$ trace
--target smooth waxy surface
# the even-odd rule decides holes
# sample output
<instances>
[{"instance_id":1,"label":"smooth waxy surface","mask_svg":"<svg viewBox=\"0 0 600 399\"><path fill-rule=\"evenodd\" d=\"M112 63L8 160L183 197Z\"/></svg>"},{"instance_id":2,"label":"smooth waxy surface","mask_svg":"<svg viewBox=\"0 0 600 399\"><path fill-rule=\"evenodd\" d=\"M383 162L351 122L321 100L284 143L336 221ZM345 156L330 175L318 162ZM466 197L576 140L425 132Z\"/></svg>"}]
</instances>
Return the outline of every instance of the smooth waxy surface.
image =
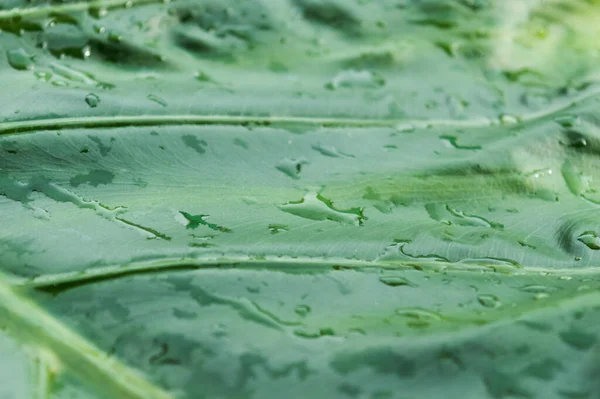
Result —
<instances>
[{"instance_id":1,"label":"smooth waxy surface","mask_svg":"<svg viewBox=\"0 0 600 399\"><path fill-rule=\"evenodd\" d=\"M293 397L404 398L593 398L600 394L597 382L598 266L600 260L598 72L598 4L594 1L247 1L155 1L25 2L0 1L0 214L0 354L0 397L265 398Z\"/></svg>"}]
</instances>

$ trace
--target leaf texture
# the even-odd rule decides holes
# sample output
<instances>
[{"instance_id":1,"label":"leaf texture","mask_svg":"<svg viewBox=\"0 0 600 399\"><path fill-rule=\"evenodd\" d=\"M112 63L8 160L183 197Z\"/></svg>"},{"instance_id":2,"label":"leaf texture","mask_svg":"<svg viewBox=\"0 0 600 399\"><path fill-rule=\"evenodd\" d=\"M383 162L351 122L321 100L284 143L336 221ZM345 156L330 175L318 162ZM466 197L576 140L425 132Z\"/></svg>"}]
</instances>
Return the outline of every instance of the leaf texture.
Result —
<instances>
[{"instance_id":1,"label":"leaf texture","mask_svg":"<svg viewBox=\"0 0 600 399\"><path fill-rule=\"evenodd\" d=\"M593 398L600 395L597 379L600 239L598 68L599 2L591 0L499 1L176 0L168 3L151 0L73 2L0 0L0 327L0 397L32 398L281 398Z\"/></svg>"}]
</instances>

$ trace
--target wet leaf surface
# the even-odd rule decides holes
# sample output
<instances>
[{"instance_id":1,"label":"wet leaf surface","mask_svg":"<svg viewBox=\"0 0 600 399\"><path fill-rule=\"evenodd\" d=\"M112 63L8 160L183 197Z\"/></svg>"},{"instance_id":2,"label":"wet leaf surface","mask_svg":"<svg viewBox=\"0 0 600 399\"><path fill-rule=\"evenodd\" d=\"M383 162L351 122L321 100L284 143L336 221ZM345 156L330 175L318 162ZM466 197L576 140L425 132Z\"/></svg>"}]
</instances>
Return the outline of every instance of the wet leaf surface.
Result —
<instances>
[{"instance_id":1,"label":"wet leaf surface","mask_svg":"<svg viewBox=\"0 0 600 399\"><path fill-rule=\"evenodd\" d=\"M122 397L141 398L307 398L594 398L600 394L597 381L600 235L598 79L598 1L386 1L284 0L271 1L149 0L72 2L0 0L0 219L0 397L35 398Z\"/></svg>"}]
</instances>

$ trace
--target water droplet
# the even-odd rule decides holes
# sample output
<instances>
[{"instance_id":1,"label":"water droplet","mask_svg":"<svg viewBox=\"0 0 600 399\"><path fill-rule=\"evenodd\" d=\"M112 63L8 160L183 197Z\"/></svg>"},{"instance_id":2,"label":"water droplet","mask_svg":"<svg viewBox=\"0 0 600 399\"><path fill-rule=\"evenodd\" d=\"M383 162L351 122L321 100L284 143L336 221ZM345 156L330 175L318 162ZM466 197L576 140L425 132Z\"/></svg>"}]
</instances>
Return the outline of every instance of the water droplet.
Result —
<instances>
[{"instance_id":1,"label":"water droplet","mask_svg":"<svg viewBox=\"0 0 600 399\"><path fill-rule=\"evenodd\" d=\"M373 207L382 213L387 214L392 213L393 209L393 205L394 204L388 201L383 201L373 204Z\"/></svg>"},{"instance_id":2,"label":"water droplet","mask_svg":"<svg viewBox=\"0 0 600 399\"><path fill-rule=\"evenodd\" d=\"M88 10L89 14L94 18L98 19L102 18L106 16L108 12L106 8L100 7L90 7Z\"/></svg>"},{"instance_id":3,"label":"water droplet","mask_svg":"<svg viewBox=\"0 0 600 399\"><path fill-rule=\"evenodd\" d=\"M574 195L579 196L585 192L588 188L588 183L583 177L581 173L577 167L571 162L568 159L563 165L561 169L562 174L566 184L569 189Z\"/></svg>"},{"instance_id":4,"label":"water droplet","mask_svg":"<svg viewBox=\"0 0 600 399\"><path fill-rule=\"evenodd\" d=\"M436 46L445 52L448 56L453 57L457 56L462 44L459 42L439 41L435 43Z\"/></svg>"},{"instance_id":5,"label":"water droplet","mask_svg":"<svg viewBox=\"0 0 600 399\"><path fill-rule=\"evenodd\" d=\"M339 73L329 82L325 86L327 89L334 90L341 87L346 88L362 87L363 88L373 88L380 87L385 85L385 79L380 74L365 70L358 71L356 70L348 70Z\"/></svg>"},{"instance_id":6,"label":"water droplet","mask_svg":"<svg viewBox=\"0 0 600 399\"><path fill-rule=\"evenodd\" d=\"M95 94L94 93L90 93L85 97L85 101L89 107L94 108L98 106L100 102L100 98Z\"/></svg>"},{"instance_id":7,"label":"water droplet","mask_svg":"<svg viewBox=\"0 0 600 399\"><path fill-rule=\"evenodd\" d=\"M490 221L485 218L479 216L468 214L460 210L454 209L447 205L443 205L438 203L430 203L425 205L425 208L431 218L433 219L450 225L454 224L463 226L486 227L497 229L502 229L505 227L500 223Z\"/></svg>"},{"instance_id":8,"label":"water droplet","mask_svg":"<svg viewBox=\"0 0 600 399\"><path fill-rule=\"evenodd\" d=\"M278 206L282 211L305 218L313 220L329 220L358 226L363 224L363 220L367 218L364 216L362 208L354 208L346 210L335 209L332 201L319 194L313 193L309 193L300 200L291 202Z\"/></svg>"},{"instance_id":9,"label":"water droplet","mask_svg":"<svg viewBox=\"0 0 600 399\"><path fill-rule=\"evenodd\" d=\"M335 331L331 328L329 327L325 327L327 328L320 328L319 331L320 336L333 336L335 335Z\"/></svg>"},{"instance_id":10,"label":"water droplet","mask_svg":"<svg viewBox=\"0 0 600 399\"><path fill-rule=\"evenodd\" d=\"M600 237L595 232L591 231L587 231L578 236L577 240L581 242L587 246L589 248L593 250L600 250Z\"/></svg>"},{"instance_id":11,"label":"water droplet","mask_svg":"<svg viewBox=\"0 0 600 399\"><path fill-rule=\"evenodd\" d=\"M403 277L399 276L382 276L379 280L386 285L394 287L401 286L417 287L417 285L413 283L409 280Z\"/></svg>"},{"instance_id":12,"label":"water droplet","mask_svg":"<svg viewBox=\"0 0 600 399\"><path fill-rule=\"evenodd\" d=\"M32 69L34 66L33 60L33 56L28 53L22 48L17 48L19 49L14 49L6 51L8 62L14 69L21 70L25 70Z\"/></svg>"},{"instance_id":13,"label":"water droplet","mask_svg":"<svg viewBox=\"0 0 600 399\"><path fill-rule=\"evenodd\" d=\"M297 305L295 309L295 313L302 317L305 317L311 310L310 306L306 305Z\"/></svg>"},{"instance_id":14,"label":"water droplet","mask_svg":"<svg viewBox=\"0 0 600 399\"><path fill-rule=\"evenodd\" d=\"M575 127L580 124L580 119L578 116L572 115L565 115L559 117L554 120L557 123L561 126L567 128L571 128Z\"/></svg>"},{"instance_id":15,"label":"water droplet","mask_svg":"<svg viewBox=\"0 0 600 399\"><path fill-rule=\"evenodd\" d=\"M150 100L162 106L162 107L166 107L168 104L162 99L153 94L150 94L146 97Z\"/></svg>"},{"instance_id":16,"label":"water droplet","mask_svg":"<svg viewBox=\"0 0 600 399\"><path fill-rule=\"evenodd\" d=\"M331 337L335 336L335 331L331 328L323 328L315 329L313 328L309 329L305 328L303 329L298 329L294 330L294 334L299 337L313 339L327 336Z\"/></svg>"},{"instance_id":17,"label":"water droplet","mask_svg":"<svg viewBox=\"0 0 600 399\"><path fill-rule=\"evenodd\" d=\"M413 259L436 261L450 262L448 259L443 257L436 254L411 254L405 251L405 246L411 243L411 240L401 239L394 239L394 243L388 246L383 255L378 258L381 259L394 259L398 257L407 257Z\"/></svg>"},{"instance_id":18,"label":"water droplet","mask_svg":"<svg viewBox=\"0 0 600 399\"><path fill-rule=\"evenodd\" d=\"M91 54L91 48L89 46L86 46L82 47L82 54L83 58L89 58Z\"/></svg>"},{"instance_id":19,"label":"water droplet","mask_svg":"<svg viewBox=\"0 0 600 399\"><path fill-rule=\"evenodd\" d=\"M213 82L213 80L209 75L204 72L200 71L199 71L194 74L194 78L199 81L204 82Z\"/></svg>"},{"instance_id":20,"label":"water droplet","mask_svg":"<svg viewBox=\"0 0 600 399\"><path fill-rule=\"evenodd\" d=\"M52 75L51 73L47 72L35 72L35 74L36 78L42 81L48 82L51 79Z\"/></svg>"},{"instance_id":21,"label":"water droplet","mask_svg":"<svg viewBox=\"0 0 600 399\"><path fill-rule=\"evenodd\" d=\"M509 125L518 123L518 119L512 115L504 114L500 116L500 120L501 124L505 125Z\"/></svg>"},{"instance_id":22,"label":"water droplet","mask_svg":"<svg viewBox=\"0 0 600 399\"><path fill-rule=\"evenodd\" d=\"M523 247L532 249L536 249L536 246L529 244L523 241L519 241L521 240L517 241L519 245L521 245Z\"/></svg>"},{"instance_id":23,"label":"water droplet","mask_svg":"<svg viewBox=\"0 0 600 399\"><path fill-rule=\"evenodd\" d=\"M584 135L578 133L571 130L568 134L568 141L567 145L574 148L581 148L585 147L589 144L588 143Z\"/></svg>"},{"instance_id":24,"label":"water droplet","mask_svg":"<svg viewBox=\"0 0 600 399\"><path fill-rule=\"evenodd\" d=\"M288 176L294 179L299 179L299 175L302 169L302 166L308 164L308 161L304 157L297 159L293 159L285 158L279 161L276 165L276 169L282 172Z\"/></svg>"},{"instance_id":25,"label":"water droplet","mask_svg":"<svg viewBox=\"0 0 600 399\"><path fill-rule=\"evenodd\" d=\"M405 317L418 320L427 320L431 321L436 320L442 320L442 316L438 313L433 311L422 308L414 307L409 308L399 308L395 310L395 314Z\"/></svg>"},{"instance_id":26,"label":"water droplet","mask_svg":"<svg viewBox=\"0 0 600 399\"><path fill-rule=\"evenodd\" d=\"M521 288L521 291L532 293L547 293L555 290L555 288L552 288L547 286L535 284L530 284L532 285L527 285Z\"/></svg>"},{"instance_id":27,"label":"water droplet","mask_svg":"<svg viewBox=\"0 0 600 399\"><path fill-rule=\"evenodd\" d=\"M194 248L211 248L216 246L215 244L207 242L191 242L193 243L189 243L188 246Z\"/></svg>"},{"instance_id":28,"label":"water droplet","mask_svg":"<svg viewBox=\"0 0 600 399\"><path fill-rule=\"evenodd\" d=\"M354 158L354 155L349 154L342 152L331 146L324 146L320 144L316 144L318 145L313 145L312 148L313 149L318 152L325 156L332 157L345 157Z\"/></svg>"},{"instance_id":29,"label":"water droplet","mask_svg":"<svg viewBox=\"0 0 600 399\"><path fill-rule=\"evenodd\" d=\"M113 42L118 43L122 41L123 40L123 36L115 32L110 32L108 35L108 40Z\"/></svg>"},{"instance_id":30,"label":"water droplet","mask_svg":"<svg viewBox=\"0 0 600 399\"><path fill-rule=\"evenodd\" d=\"M501 304L499 300L495 295L489 294L482 294L477 297L479 303L483 306L487 308L496 308L500 306L501 306Z\"/></svg>"},{"instance_id":31,"label":"water droplet","mask_svg":"<svg viewBox=\"0 0 600 399\"><path fill-rule=\"evenodd\" d=\"M289 229L287 225L279 224L270 224L269 223L268 228L273 235L282 232L288 231L288 229Z\"/></svg>"},{"instance_id":32,"label":"water droplet","mask_svg":"<svg viewBox=\"0 0 600 399\"><path fill-rule=\"evenodd\" d=\"M260 293L260 286L250 286L246 287L246 289L249 293L257 294Z\"/></svg>"},{"instance_id":33,"label":"water droplet","mask_svg":"<svg viewBox=\"0 0 600 399\"><path fill-rule=\"evenodd\" d=\"M206 152L207 142L203 140L198 139L198 137L194 135L185 135L181 137L181 138L185 145L189 147L195 151L199 154L203 154Z\"/></svg>"},{"instance_id":34,"label":"water droplet","mask_svg":"<svg viewBox=\"0 0 600 399\"><path fill-rule=\"evenodd\" d=\"M481 146L473 145L474 146L464 145L459 145L457 142L458 138L456 136L442 135L440 139L448 143L448 145L456 149L463 150L470 150L475 151L480 150L483 148Z\"/></svg>"},{"instance_id":35,"label":"water droplet","mask_svg":"<svg viewBox=\"0 0 600 399\"><path fill-rule=\"evenodd\" d=\"M94 75L84 71L78 70L69 66L56 63L54 63L49 66L56 74L71 81L88 85L97 86L106 89L114 88L114 84L106 82L101 82L95 79Z\"/></svg>"},{"instance_id":36,"label":"water droplet","mask_svg":"<svg viewBox=\"0 0 600 399\"><path fill-rule=\"evenodd\" d=\"M536 170L535 170L526 174L525 176L530 177L534 177L535 179L539 179L540 177L551 176L553 173L554 172L550 169L538 169Z\"/></svg>"}]
</instances>

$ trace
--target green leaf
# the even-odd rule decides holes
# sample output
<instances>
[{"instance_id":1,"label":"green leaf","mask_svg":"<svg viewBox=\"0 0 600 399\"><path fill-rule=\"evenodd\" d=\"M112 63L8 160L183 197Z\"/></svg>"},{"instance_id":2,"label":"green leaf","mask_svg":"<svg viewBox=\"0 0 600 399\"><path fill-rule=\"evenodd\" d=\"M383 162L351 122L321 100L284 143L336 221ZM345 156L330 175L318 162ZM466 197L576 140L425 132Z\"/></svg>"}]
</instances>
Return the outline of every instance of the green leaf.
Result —
<instances>
[{"instance_id":1,"label":"green leaf","mask_svg":"<svg viewBox=\"0 0 600 399\"><path fill-rule=\"evenodd\" d=\"M600 395L597 381L600 237L598 78L598 1L568 0L525 2L514 0L465 1L212 0L72 2L0 0L0 328L0 396L20 398L171 398L422 398L592 398Z\"/></svg>"}]
</instances>

